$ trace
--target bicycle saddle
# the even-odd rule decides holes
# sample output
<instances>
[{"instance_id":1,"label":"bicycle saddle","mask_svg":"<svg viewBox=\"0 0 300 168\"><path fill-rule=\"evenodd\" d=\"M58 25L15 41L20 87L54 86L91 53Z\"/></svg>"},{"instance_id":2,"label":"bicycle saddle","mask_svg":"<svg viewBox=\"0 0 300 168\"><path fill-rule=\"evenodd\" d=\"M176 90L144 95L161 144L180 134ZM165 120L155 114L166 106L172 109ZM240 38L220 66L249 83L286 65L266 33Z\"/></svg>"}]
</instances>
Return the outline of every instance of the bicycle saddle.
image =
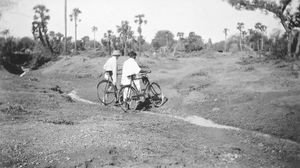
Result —
<instances>
[{"instance_id":1,"label":"bicycle saddle","mask_svg":"<svg viewBox=\"0 0 300 168\"><path fill-rule=\"evenodd\" d=\"M112 76L113 72L111 71L105 71L105 73L106 73L111 76Z\"/></svg>"}]
</instances>

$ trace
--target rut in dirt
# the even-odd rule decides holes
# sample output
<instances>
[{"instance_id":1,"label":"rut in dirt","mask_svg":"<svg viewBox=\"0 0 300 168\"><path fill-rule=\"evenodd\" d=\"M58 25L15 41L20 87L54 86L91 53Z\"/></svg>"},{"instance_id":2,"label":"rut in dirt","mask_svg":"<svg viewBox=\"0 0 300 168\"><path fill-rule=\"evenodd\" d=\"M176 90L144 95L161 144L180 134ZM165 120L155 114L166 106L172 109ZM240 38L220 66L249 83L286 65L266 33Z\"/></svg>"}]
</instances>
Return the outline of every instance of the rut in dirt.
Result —
<instances>
[{"instance_id":1,"label":"rut in dirt","mask_svg":"<svg viewBox=\"0 0 300 168\"><path fill-rule=\"evenodd\" d=\"M156 115L162 117L167 117L176 119L180 120L196 125L204 127L208 127L212 128L223 129L238 131L242 131L244 130L239 128L223 125L221 125L217 124L210 120L208 120L199 116L194 116L196 115L186 117L174 116L175 115L162 114L150 112L141 111L141 113L153 115ZM278 138L271 135L255 131L250 131L250 133L252 133L258 136L260 136L266 138L278 139L281 141L299 146L300 148L300 144L294 141L288 139ZM88 100L81 98L78 96L76 91L74 90L73 90L67 95L69 96L73 99L84 103L95 105L100 105L102 104L98 103Z\"/></svg>"}]
</instances>

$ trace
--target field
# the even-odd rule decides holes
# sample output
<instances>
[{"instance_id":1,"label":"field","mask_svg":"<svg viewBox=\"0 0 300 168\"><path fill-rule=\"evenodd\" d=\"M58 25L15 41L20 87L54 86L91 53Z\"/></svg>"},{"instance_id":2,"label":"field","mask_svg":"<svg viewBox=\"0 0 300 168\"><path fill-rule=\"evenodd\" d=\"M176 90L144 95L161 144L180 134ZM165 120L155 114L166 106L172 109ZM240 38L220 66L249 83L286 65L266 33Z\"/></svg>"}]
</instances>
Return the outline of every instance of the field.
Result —
<instances>
[{"instance_id":1,"label":"field","mask_svg":"<svg viewBox=\"0 0 300 168\"><path fill-rule=\"evenodd\" d=\"M233 168L250 167L296 167L300 165L300 85L299 68L293 68L296 63L267 60L255 56L249 57L251 53L220 53L207 51L195 54L191 57L137 57L138 63L151 69L150 80L160 84L168 100L161 108L151 108L146 111L140 111L125 113L118 107L112 106L107 107L97 104L96 85L101 79L97 77L102 71L103 64L108 57L98 57L94 54L89 52L71 57L62 56L58 61L49 63L38 70L29 72L22 77L10 74L3 69L0 72L0 167L142 167L229 167ZM80 101L69 96L71 92L88 102ZM120 68L126 57L121 57L119 61Z\"/></svg>"}]
</instances>

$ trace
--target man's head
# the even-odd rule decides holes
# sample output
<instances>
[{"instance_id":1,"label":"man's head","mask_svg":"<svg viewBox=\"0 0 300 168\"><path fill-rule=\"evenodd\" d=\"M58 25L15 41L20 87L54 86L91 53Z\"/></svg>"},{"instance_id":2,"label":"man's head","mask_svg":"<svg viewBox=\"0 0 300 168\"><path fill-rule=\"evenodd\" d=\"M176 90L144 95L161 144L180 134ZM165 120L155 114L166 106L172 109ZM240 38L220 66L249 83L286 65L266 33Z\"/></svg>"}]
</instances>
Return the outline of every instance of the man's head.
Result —
<instances>
[{"instance_id":1,"label":"man's head","mask_svg":"<svg viewBox=\"0 0 300 168\"><path fill-rule=\"evenodd\" d=\"M132 51L128 53L128 56L131 58L135 59L137 55L134 51Z\"/></svg>"},{"instance_id":2,"label":"man's head","mask_svg":"<svg viewBox=\"0 0 300 168\"><path fill-rule=\"evenodd\" d=\"M114 50L112 54L112 56L116 56L114 57L119 58L120 55L121 57L121 52L118 50Z\"/></svg>"}]
</instances>

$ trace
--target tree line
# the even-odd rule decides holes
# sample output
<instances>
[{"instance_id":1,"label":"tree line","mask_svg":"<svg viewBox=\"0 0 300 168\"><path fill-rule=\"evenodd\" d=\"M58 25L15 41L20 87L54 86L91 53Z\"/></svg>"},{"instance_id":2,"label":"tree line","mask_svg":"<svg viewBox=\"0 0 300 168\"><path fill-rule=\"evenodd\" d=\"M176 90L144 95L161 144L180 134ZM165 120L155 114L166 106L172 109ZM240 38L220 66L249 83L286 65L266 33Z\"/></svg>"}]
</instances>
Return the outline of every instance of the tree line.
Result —
<instances>
[{"instance_id":1,"label":"tree line","mask_svg":"<svg viewBox=\"0 0 300 168\"><path fill-rule=\"evenodd\" d=\"M246 31L244 22L238 22L236 28L240 34L229 36L230 29L224 28L223 32L225 36L224 41L214 43L209 39L205 42L201 36L192 31L185 36L184 32L179 32L175 35L170 30L159 30L149 44L143 37L142 28L148 22L145 18L145 14L139 14L135 16L133 21L138 27L136 31L133 30L129 21L125 20L121 21L120 25L116 25L116 30L107 30L100 39L96 42L98 27L91 25L91 31L93 34L93 40L89 36L85 36L80 39L77 38L78 26L81 21L80 16L84 13L78 8L74 8L70 13L69 18L74 24L74 36L66 36L59 32L55 32L48 29L48 24L50 19L49 10L45 5L37 5L33 7L33 11L32 32L33 38L28 37L16 38L9 36L9 30L7 29L0 32L4 36L0 38L0 62L7 61L17 53L22 52L28 55L27 58L33 62L35 68L52 59L56 59L58 55L76 54L80 51L91 49L96 49L106 55L110 55L113 50L118 49L125 55L132 50L138 51L140 56L144 51L158 52L175 55L176 52L188 52L199 51L203 49L212 49L220 51L227 51L235 45L241 50L252 50L264 54L268 53L278 58L299 58L300 50L300 35L299 31L300 23L300 4L296 12L292 13L290 8L292 0L281 0L277 3L272 1L264 0L223 0L239 10L261 10L265 12L273 13L280 21L285 31L283 34L279 32L274 32L269 38L266 34L267 27L261 23L257 23L251 28ZM4 1L9 2L9 0Z\"/></svg>"},{"instance_id":2,"label":"tree line","mask_svg":"<svg viewBox=\"0 0 300 168\"><path fill-rule=\"evenodd\" d=\"M282 36L280 40L282 41L286 40L286 47L280 46L284 48L281 49L287 50L286 55L285 57L297 59L299 59L300 51L300 30L299 32L300 24L300 3L295 12L292 12L292 0L280 0L279 2L266 0L224 0L226 1L231 5L238 10L249 10L251 11L260 10L266 13L272 13L280 22L285 31L284 35ZM275 45L281 45L279 44L275 42Z\"/></svg>"}]
</instances>

